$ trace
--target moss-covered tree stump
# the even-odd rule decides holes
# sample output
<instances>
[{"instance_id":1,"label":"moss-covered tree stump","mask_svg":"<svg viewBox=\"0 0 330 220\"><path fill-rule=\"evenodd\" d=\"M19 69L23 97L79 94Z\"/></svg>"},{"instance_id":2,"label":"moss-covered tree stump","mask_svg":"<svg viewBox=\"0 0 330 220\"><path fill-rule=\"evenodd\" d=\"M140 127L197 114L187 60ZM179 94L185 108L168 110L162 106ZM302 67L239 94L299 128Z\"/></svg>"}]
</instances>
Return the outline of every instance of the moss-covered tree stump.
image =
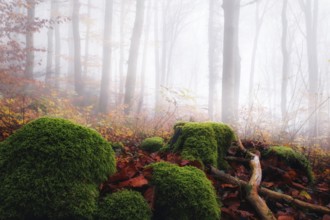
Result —
<instances>
[{"instance_id":1,"label":"moss-covered tree stump","mask_svg":"<svg viewBox=\"0 0 330 220\"><path fill-rule=\"evenodd\" d=\"M186 220L194 219L203 220L218 220L220 217L220 209L215 191L210 180L208 180L204 172L194 167L188 166L182 167L172 164L164 162L160 162L147 166L147 169L152 169L152 176L150 181L151 185L155 186L155 204L154 219L161 220L177 220L175 219Z\"/></svg>"},{"instance_id":2,"label":"moss-covered tree stump","mask_svg":"<svg viewBox=\"0 0 330 220\"><path fill-rule=\"evenodd\" d=\"M121 190L123 191L116 192L106 197L100 202L98 210L96 215L96 219L101 220L132 220L130 219L139 220L151 220L151 210L143 196L139 192L128 190Z\"/></svg>"},{"instance_id":3,"label":"moss-covered tree stump","mask_svg":"<svg viewBox=\"0 0 330 220\"><path fill-rule=\"evenodd\" d=\"M301 172L306 175L310 183L314 183L314 175L310 163L306 157L302 154L296 151L289 147L283 146L272 146L264 152L262 154L263 158L266 159L271 158L271 157L283 162L287 165Z\"/></svg>"},{"instance_id":4,"label":"moss-covered tree stump","mask_svg":"<svg viewBox=\"0 0 330 220\"><path fill-rule=\"evenodd\" d=\"M178 122L174 127L174 134L169 144L169 148L175 152L180 153L184 159L193 160L200 160L204 165L208 164L224 169L228 168L228 163L223 159L232 142L236 140L235 134L231 128L227 125L222 123L206 122Z\"/></svg>"},{"instance_id":5,"label":"moss-covered tree stump","mask_svg":"<svg viewBox=\"0 0 330 220\"><path fill-rule=\"evenodd\" d=\"M0 144L0 219L91 219L97 206L97 199L99 195L97 185L106 180L108 176L115 172L115 162L114 153L110 144L106 141L95 131L73 123L64 119L50 118L40 118L26 125Z\"/></svg>"}]
</instances>

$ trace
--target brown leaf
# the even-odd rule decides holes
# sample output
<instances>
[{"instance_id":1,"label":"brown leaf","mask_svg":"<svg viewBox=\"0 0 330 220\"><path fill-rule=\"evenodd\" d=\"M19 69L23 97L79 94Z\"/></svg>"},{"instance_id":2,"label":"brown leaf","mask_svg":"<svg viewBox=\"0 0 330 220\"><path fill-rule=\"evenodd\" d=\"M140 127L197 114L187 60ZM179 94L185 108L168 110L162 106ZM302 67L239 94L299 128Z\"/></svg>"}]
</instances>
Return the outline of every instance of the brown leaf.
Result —
<instances>
[{"instance_id":1,"label":"brown leaf","mask_svg":"<svg viewBox=\"0 0 330 220\"><path fill-rule=\"evenodd\" d=\"M133 188L141 187L148 184L148 180L142 175L139 176L120 183L117 185L120 187L135 187Z\"/></svg>"},{"instance_id":2,"label":"brown leaf","mask_svg":"<svg viewBox=\"0 0 330 220\"><path fill-rule=\"evenodd\" d=\"M278 219L279 220L294 220L296 219L292 216L282 215L283 216L279 216Z\"/></svg>"},{"instance_id":3,"label":"brown leaf","mask_svg":"<svg viewBox=\"0 0 330 220\"><path fill-rule=\"evenodd\" d=\"M226 183L220 185L222 186L220 187L225 188L238 188L238 186L237 185L229 184L224 184Z\"/></svg>"}]
</instances>

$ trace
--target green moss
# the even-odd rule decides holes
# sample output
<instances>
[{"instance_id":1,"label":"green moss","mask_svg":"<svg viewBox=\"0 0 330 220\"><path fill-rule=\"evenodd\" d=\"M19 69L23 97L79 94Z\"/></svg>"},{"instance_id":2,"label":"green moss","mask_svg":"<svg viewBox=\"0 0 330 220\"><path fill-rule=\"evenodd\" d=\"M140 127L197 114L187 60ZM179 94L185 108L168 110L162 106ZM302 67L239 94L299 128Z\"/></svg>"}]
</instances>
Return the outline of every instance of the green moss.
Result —
<instances>
[{"instance_id":1,"label":"green moss","mask_svg":"<svg viewBox=\"0 0 330 220\"><path fill-rule=\"evenodd\" d=\"M180 122L174 126L175 132L170 142L170 146L172 147L174 152L182 153L181 154L185 159L194 160L201 160L205 164L210 164L217 167L221 168L226 169L228 166L227 162L223 159L226 153L232 142L236 139L235 135L233 131L228 125L220 123L208 122L204 122L200 123L196 122Z\"/></svg>"},{"instance_id":2,"label":"green moss","mask_svg":"<svg viewBox=\"0 0 330 220\"><path fill-rule=\"evenodd\" d=\"M146 201L140 193L138 192L127 190L123 190L118 192L117 192L108 196L102 201L100 202L96 218L100 220L129 220L133 219L138 220L147 220L151 219L151 211Z\"/></svg>"},{"instance_id":3,"label":"green moss","mask_svg":"<svg viewBox=\"0 0 330 220\"><path fill-rule=\"evenodd\" d=\"M263 153L263 157L267 159L271 156L275 155L279 158L282 159L290 166L297 169L302 169L307 175L309 182L314 182L314 177L311 166L309 162L306 157L302 154L293 150L292 148L283 146L273 146L268 149Z\"/></svg>"},{"instance_id":4,"label":"green moss","mask_svg":"<svg viewBox=\"0 0 330 220\"><path fill-rule=\"evenodd\" d=\"M0 162L0 219L35 219L39 218L44 219L61 219L65 218L76 219L90 219L96 207L96 200L98 196L97 186L115 172L115 162L114 153L110 144L103 139L96 131L92 130L63 119L51 118L40 118L26 125L4 141L0 146L0 153L1 157Z\"/></svg>"},{"instance_id":5,"label":"green moss","mask_svg":"<svg viewBox=\"0 0 330 220\"><path fill-rule=\"evenodd\" d=\"M155 206L154 219L164 219L169 220L173 219L188 220L188 219L211 220L220 219L220 208L217 199L216 193L211 183L207 178L204 172L194 167L188 166L182 167L172 164L164 162L160 162L147 166L153 169L151 181L151 184L155 186Z\"/></svg>"},{"instance_id":6,"label":"green moss","mask_svg":"<svg viewBox=\"0 0 330 220\"><path fill-rule=\"evenodd\" d=\"M164 147L164 139L160 137L150 137L152 138L148 138L144 139L142 143L141 144L140 148L145 151L152 153L158 151L163 147Z\"/></svg>"}]
</instances>

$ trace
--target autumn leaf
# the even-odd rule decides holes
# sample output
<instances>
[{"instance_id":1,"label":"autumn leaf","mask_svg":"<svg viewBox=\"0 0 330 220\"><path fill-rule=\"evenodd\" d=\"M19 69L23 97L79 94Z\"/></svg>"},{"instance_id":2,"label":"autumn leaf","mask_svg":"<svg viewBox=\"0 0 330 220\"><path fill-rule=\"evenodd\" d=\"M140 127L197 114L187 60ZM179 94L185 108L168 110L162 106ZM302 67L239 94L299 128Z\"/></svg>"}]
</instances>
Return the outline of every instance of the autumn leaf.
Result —
<instances>
[{"instance_id":1,"label":"autumn leaf","mask_svg":"<svg viewBox=\"0 0 330 220\"><path fill-rule=\"evenodd\" d=\"M118 186L121 187L131 187L136 188L141 187L148 184L148 180L142 175L139 176L120 183Z\"/></svg>"}]
</instances>

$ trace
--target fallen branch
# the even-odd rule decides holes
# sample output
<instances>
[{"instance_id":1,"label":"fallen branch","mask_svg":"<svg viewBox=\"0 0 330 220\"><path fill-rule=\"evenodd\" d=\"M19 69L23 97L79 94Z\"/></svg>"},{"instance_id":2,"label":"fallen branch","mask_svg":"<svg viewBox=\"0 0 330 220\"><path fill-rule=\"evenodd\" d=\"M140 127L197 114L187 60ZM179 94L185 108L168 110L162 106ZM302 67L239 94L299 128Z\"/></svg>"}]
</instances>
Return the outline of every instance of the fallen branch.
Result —
<instances>
[{"instance_id":1,"label":"fallen branch","mask_svg":"<svg viewBox=\"0 0 330 220\"><path fill-rule=\"evenodd\" d=\"M290 204L293 204L298 207L304 209L308 209L311 211L324 214L330 214L330 209L326 207L309 203L294 198L288 195L287 195L280 193L261 187L259 187L258 190L261 194L275 200L280 201L284 201ZM224 182L243 187L246 189L249 187L249 183L247 183L247 182L231 176L231 175L227 174L224 172L213 167L210 167L209 172L217 179Z\"/></svg>"},{"instance_id":2,"label":"fallen branch","mask_svg":"<svg viewBox=\"0 0 330 220\"><path fill-rule=\"evenodd\" d=\"M276 219L272 212L269 208L264 200L260 197L258 193L258 189L260 185L262 177L262 171L260 163L259 156L256 155L251 152L246 150L241 142L240 138L236 138L238 139L237 143L241 151L242 151L248 155L251 159L249 163L252 173L252 174L248 184L247 182L244 186L247 195L247 199L250 203L255 209L261 218L261 219L266 220L276 220Z\"/></svg>"}]
</instances>

